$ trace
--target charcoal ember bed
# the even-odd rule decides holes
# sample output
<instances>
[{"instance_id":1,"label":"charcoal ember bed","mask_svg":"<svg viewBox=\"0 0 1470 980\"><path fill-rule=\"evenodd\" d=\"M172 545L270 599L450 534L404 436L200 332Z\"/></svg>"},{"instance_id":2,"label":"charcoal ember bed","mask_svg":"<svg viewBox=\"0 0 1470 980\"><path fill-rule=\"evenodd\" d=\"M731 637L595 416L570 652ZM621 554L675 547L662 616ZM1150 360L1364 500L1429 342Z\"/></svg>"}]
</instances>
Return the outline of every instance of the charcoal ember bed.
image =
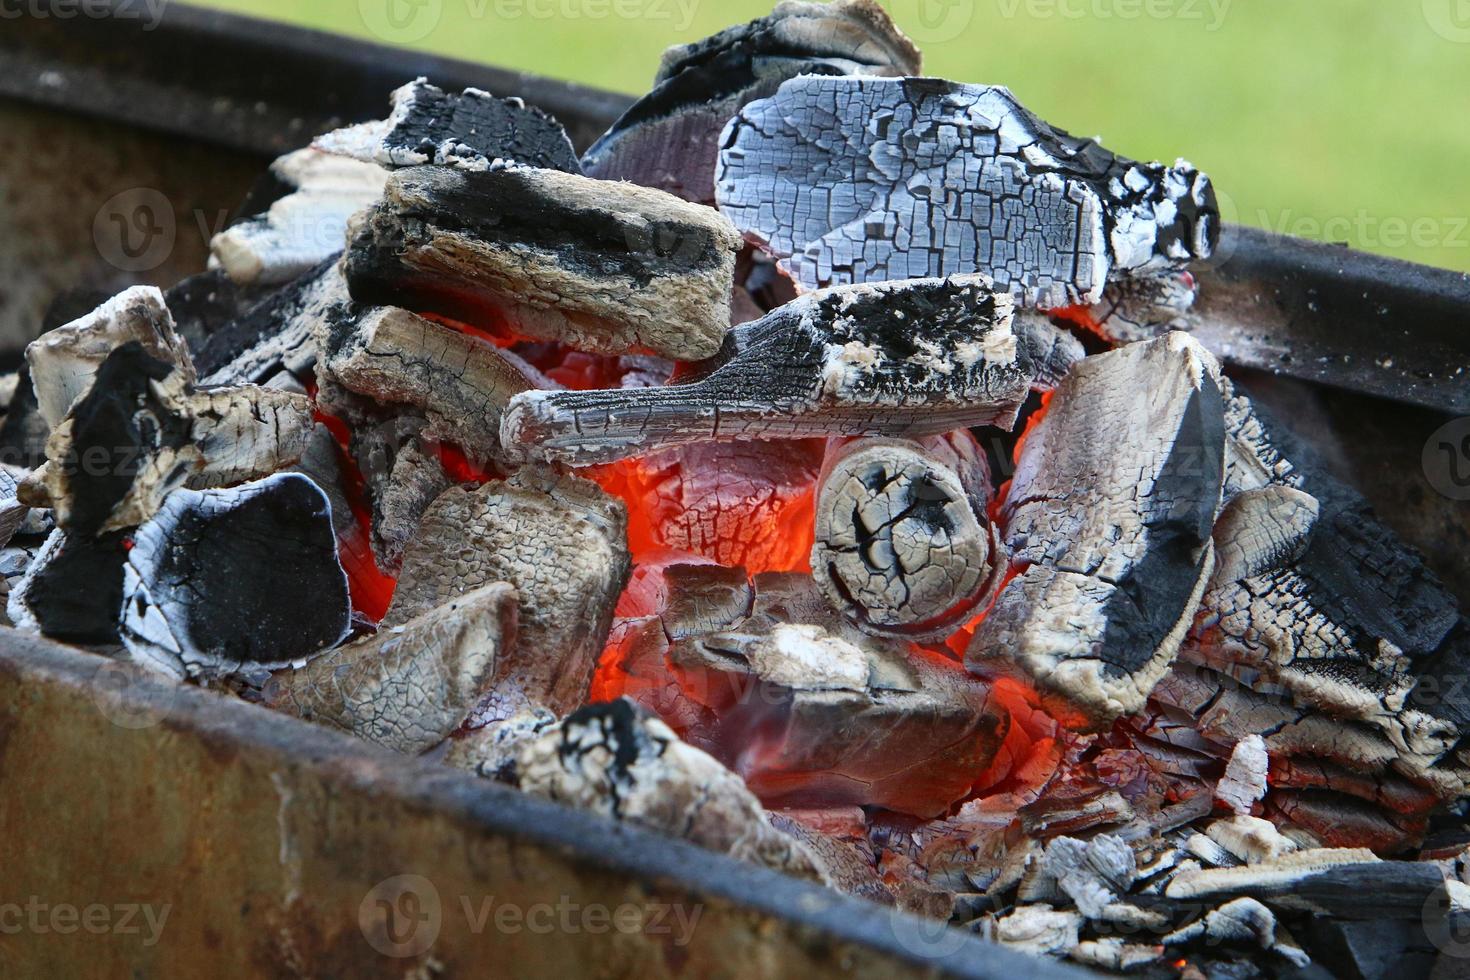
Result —
<instances>
[{"instance_id":1,"label":"charcoal ember bed","mask_svg":"<svg viewBox=\"0 0 1470 980\"><path fill-rule=\"evenodd\" d=\"M1030 951L1105 970L1162 976L1415 975L1455 965L1440 954L1470 919L1470 709L1454 693L1470 658L1470 629L1458 600L1347 484L1184 329L1199 284L1188 268L1216 248L1221 222L1210 179L1187 163L1140 163L1048 126L1003 88L920 78L920 53L872 0L786 1L768 17L668 53L651 90L580 160L557 120L518 101L411 80L383 100L387 119L325 134L272 167L276 198L214 239L211 267L166 292L142 287L52 318L15 380L2 434L24 465L0 469L0 520L10 623L535 795L651 829Z\"/></svg>"}]
</instances>

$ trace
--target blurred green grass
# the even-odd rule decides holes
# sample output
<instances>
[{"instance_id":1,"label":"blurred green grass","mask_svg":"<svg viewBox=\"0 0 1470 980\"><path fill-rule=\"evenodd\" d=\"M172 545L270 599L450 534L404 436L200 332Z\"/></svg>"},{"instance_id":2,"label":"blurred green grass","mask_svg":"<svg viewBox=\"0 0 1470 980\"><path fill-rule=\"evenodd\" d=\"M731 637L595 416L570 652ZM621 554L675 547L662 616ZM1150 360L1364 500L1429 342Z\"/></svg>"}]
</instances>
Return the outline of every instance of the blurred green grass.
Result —
<instances>
[{"instance_id":1,"label":"blurred green grass","mask_svg":"<svg viewBox=\"0 0 1470 980\"><path fill-rule=\"evenodd\" d=\"M1042 118L1080 135L1100 135L1110 148L1130 156L1171 161L1181 155L1210 173L1222 194L1227 218L1322 241L1344 241L1369 251L1470 271L1470 3L1465 0L879 0L925 49L927 74L1008 86ZM767 13L772 0L194 0L206 5L633 93L645 91L663 49Z\"/></svg>"}]
</instances>

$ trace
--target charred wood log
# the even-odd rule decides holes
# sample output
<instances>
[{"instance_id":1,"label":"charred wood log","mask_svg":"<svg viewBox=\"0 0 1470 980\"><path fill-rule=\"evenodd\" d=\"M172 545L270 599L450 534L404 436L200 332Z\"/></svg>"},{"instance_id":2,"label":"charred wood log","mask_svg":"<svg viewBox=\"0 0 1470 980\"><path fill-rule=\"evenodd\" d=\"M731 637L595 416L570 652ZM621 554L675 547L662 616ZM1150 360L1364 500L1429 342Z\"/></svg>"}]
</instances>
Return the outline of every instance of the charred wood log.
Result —
<instances>
[{"instance_id":1,"label":"charred wood log","mask_svg":"<svg viewBox=\"0 0 1470 980\"><path fill-rule=\"evenodd\" d=\"M864 439L836 449L825 462L816 503L815 540L810 562L816 584L835 607L866 632L930 641L947 637L987 605L1000 586L1007 564L999 533L986 517L992 491L986 458L967 432L915 441Z\"/></svg>"},{"instance_id":2,"label":"charred wood log","mask_svg":"<svg viewBox=\"0 0 1470 980\"><path fill-rule=\"evenodd\" d=\"M391 96L392 110L387 120L360 124L319 137L313 147L392 169L432 164L480 171L495 165L520 165L580 174L581 169L566 131L554 118L516 98L502 99L472 87L457 95L450 94L420 78L396 90Z\"/></svg>"},{"instance_id":3,"label":"charred wood log","mask_svg":"<svg viewBox=\"0 0 1470 980\"><path fill-rule=\"evenodd\" d=\"M1174 167L1137 163L1055 129L1029 113L1006 89L930 80L809 76L788 80L774 96L745 106L724 134L716 180L718 205L745 235L775 253L787 273L807 288L982 271L1016 296L1019 306L1044 308L1098 303L1109 282L1172 271L1211 254L1219 233L1219 214L1209 179L1182 161Z\"/></svg>"},{"instance_id":4,"label":"charred wood log","mask_svg":"<svg viewBox=\"0 0 1470 980\"><path fill-rule=\"evenodd\" d=\"M119 642L119 613L124 597L124 565L127 559L128 537L125 531L98 536L70 535L59 529L51 534L29 564L22 578L11 589L7 602L7 616L17 628L40 632L53 639L82 645L113 646Z\"/></svg>"},{"instance_id":5,"label":"charred wood log","mask_svg":"<svg viewBox=\"0 0 1470 980\"><path fill-rule=\"evenodd\" d=\"M665 54L652 91L632 106L582 158L587 175L609 180L625 180L660 189L699 203L714 203L715 168L721 132L740 109L751 101L773 95L784 81L802 74L904 76L920 74L921 54L873 0L846 0L825 4L785 1L770 15L692 44L672 47Z\"/></svg>"},{"instance_id":6,"label":"charred wood log","mask_svg":"<svg viewBox=\"0 0 1470 980\"><path fill-rule=\"evenodd\" d=\"M517 599L513 587L500 582L468 593L404 624L317 657L301 669L277 672L265 688L264 701L275 709L348 732L396 751L417 754L441 743L460 726L490 689L497 662L514 641Z\"/></svg>"},{"instance_id":7,"label":"charred wood log","mask_svg":"<svg viewBox=\"0 0 1470 980\"><path fill-rule=\"evenodd\" d=\"M359 223L344 265L353 296L360 301L442 314L470 322L504 317L516 333L601 353L621 354L638 348L685 361L714 355L729 328L735 257L741 238L718 213L654 190L546 170L519 168L474 172L422 167L396 172L388 182L384 201Z\"/></svg>"},{"instance_id":8,"label":"charred wood log","mask_svg":"<svg viewBox=\"0 0 1470 980\"><path fill-rule=\"evenodd\" d=\"M1013 332L1010 298L993 293L982 276L846 287L811 294L731 332L720 355L696 366L690 380L656 389L525 393L514 398L502 425L502 442L529 455L578 465L610 461L695 442L844 435L924 436L975 425L1011 426L1034 378L1034 366Z\"/></svg>"},{"instance_id":9,"label":"charred wood log","mask_svg":"<svg viewBox=\"0 0 1470 980\"><path fill-rule=\"evenodd\" d=\"M1058 717L1079 728L1098 728L1139 709L1173 662L1195 613L1214 561L1210 533L1220 506L1225 428L1213 358L1182 333L1159 339L1090 358L1067 375L1041 421L1026 434L1001 518L1016 577L1008 584L977 631L965 657L970 669L994 675L1015 674L1036 687ZM1135 398L1138 391L1151 392L1147 402Z\"/></svg>"}]
</instances>

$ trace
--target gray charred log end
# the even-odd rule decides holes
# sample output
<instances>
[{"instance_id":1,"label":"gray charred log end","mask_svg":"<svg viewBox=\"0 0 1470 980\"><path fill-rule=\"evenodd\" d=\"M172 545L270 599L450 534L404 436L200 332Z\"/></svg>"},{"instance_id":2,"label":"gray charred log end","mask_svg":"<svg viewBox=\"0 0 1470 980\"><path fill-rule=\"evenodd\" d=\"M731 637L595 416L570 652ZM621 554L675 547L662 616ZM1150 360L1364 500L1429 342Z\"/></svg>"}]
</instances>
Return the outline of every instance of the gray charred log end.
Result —
<instances>
[{"instance_id":1,"label":"gray charred log end","mask_svg":"<svg viewBox=\"0 0 1470 980\"><path fill-rule=\"evenodd\" d=\"M554 118L517 98L502 99L472 87L457 95L450 94L420 78L393 92L389 119L350 127L317 138L314 148L391 168L433 165L480 170L496 165L512 164L577 173L582 171L566 131Z\"/></svg>"},{"instance_id":2,"label":"gray charred log end","mask_svg":"<svg viewBox=\"0 0 1470 980\"><path fill-rule=\"evenodd\" d=\"M731 118L747 103L774 94L783 82L800 74L907 76L921 73L921 53L898 29L884 10L871 0L840 0L829 4L782 2L770 15L694 43L668 49L652 90L632 106L586 154L582 162L589 176L610 180L624 180L661 189L698 203L712 204L720 134Z\"/></svg>"},{"instance_id":3,"label":"gray charred log end","mask_svg":"<svg viewBox=\"0 0 1470 980\"><path fill-rule=\"evenodd\" d=\"M1036 687L1055 714L1073 728L1096 729L1139 709L1175 659L1213 567L1211 532L1220 506L1224 463L1224 418L1214 359L1186 335L1178 334L1091 357L1073 370L1057 390L1046 417L1027 435L1002 515L1004 534L1017 575L1002 592L967 650L966 665L982 675L1017 675Z\"/></svg>"},{"instance_id":4,"label":"gray charred log end","mask_svg":"<svg viewBox=\"0 0 1470 980\"><path fill-rule=\"evenodd\" d=\"M829 601L860 628L876 635L895 635L926 642L944 639L991 600L1007 569L1004 547L985 513L992 492L985 458L968 433L956 433L919 441L860 439L828 454L815 502L815 541L810 561L815 581Z\"/></svg>"},{"instance_id":5,"label":"gray charred log end","mask_svg":"<svg viewBox=\"0 0 1470 980\"><path fill-rule=\"evenodd\" d=\"M684 743L662 722L623 700L585 707L519 749L516 765L519 786L525 792L685 839L708 849L804 878L820 879L817 863L804 844L774 828L757 799L736 776L710 756Z\"/></svg>"},{"instance_id":6,"label":"gray charred log end","mask_svg":"<svg viewBox=\"0 0 1470 980\"><path fill-rule=\"evenodd\" d=\"M578 465L612 461L697 442L843 435L924 436L982 424L1010 428L1036 374L1029 351L1013 333L1010 297L993 292L987 278L975 275L847 287L809 294L731 332L720 355L697 366L690 381L653 389L525 393L514 398L501 427L506 452Z\"/></svg>"},{"instance_id":7,"label":"gray charred log end","mask_svg":"<svg viewBox=\"0 0 1470 980\"><path fill-rule=\"evenodd\" d=\"M312 660L306 667L276 673L265 688L265 702L277 710L339 729L399 752L418 754L448 739L490 690L497 663L514 641L517 599L513 587L498 582L453 599L415 619Z\"/></svg>"},{"instance_id":8,"label":"gray charred log end","mask_svg":"<svg viewBox=\"0 0 1470 980\"><path fill-rule=\"evenodd\" d=\"M679 360L695 360L716 354L729 327L735 260L742 241L733 227L716 212L655 190L546 170L515 168L475 172L423 167L399 171L389 180L384 202L360 221L345 259L345 273L355 300L442 314L473 323L502 315L518 334L597 353L620 354L641 349Z\"/></svg>"},{"instance_id":9,"label":"gray charred log end","mask_svg":"<svg viewBox=\"0 0 1470 980\"><path fill-rule=\"evenodd\" d=\"M785 82L775 96L746 105L723 135L716 185L718 205L747 237L771 251L790 275L807 288L978 271L990 275L1023 306L1044 308L1097 303L1112 280L1171 271L1210 254L1218 237L1219 211L1208 178L1182 162L1173 167L1131 161L1049 126L1022 107L1006 89L926 79L807 76Z\"/></svg>"}]
</instances>

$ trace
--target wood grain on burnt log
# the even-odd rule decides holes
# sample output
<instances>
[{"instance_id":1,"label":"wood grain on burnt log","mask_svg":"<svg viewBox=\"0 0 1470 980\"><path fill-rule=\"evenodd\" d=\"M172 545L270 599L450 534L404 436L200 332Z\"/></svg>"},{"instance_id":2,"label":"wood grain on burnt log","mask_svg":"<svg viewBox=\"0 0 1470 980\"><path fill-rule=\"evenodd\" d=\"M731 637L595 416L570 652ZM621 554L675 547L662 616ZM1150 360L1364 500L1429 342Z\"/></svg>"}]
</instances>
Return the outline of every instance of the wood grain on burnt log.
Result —
<instances>
[{"instance_id":1,"label":"wood grain on burnt log","mask_svg":"<svg viewBox=\"0 0 1470 980\"><path fill-rule=\"evenodd\" d=\"M810 563L816 583L834 606L866 632L930 641L949 636L985 606L999 588L1008 563L998 532L986 515L992 491L986 458L967 432L959 432L920 440L862 439L834 449L825 461L816 503L815 540Z\"/></svg>"},{"instance_id":2,"label":"wood grain on burnt log","mask_svg":"<svg viewBox=\"0 0 1470 980\"><path fill-rule=\"evenodd\" d=\"M313 148L395 169L429 164L468 169L486 169L494 165L515 164L580 174L581 169L566 130L551 116L517 98L503 99L470 87L458 95L449 94L421 77L391 93L392 112L387 120L359 124L316 138Z\"/></svg>"},{"instance_id":3,"label":"wood grain on burnt log","mask_svg":"<svg viewBox=\"0 0 1470 980\"><path fill-rule=\"evenodd\" d=\"M1210 533L1220 506L1225 428L1213 357L1183 334L1177 334L1092 357L1076 367L1056 390L1047 413L1023 440L1001 520L1016 576L1001 593L966 653L970 669L993 675L1017 675L1033 686L1069 725L1098 728L1139 709L1171 665L1193 617L1214 561Z\"/></svg>"},{"instance_id":4,"label":"wood grain on burnt log","mask_svg":"<svg viewBox=\"0 0 1470 980\"><path fill-rule=\"evenodd\" d=\"M769 249L791 276L806 288L983 271L1026 306L1053 307L1097 303L1109 281L1170 271L1212 253L1220 220L1209 179L1182 161L1174 167L1134 162L1048 126L1021 106L1006 89L917 78L893 79L807 75L786 82L774 96L747 105L725 131L716 179L718 205L748 237Z\"/></svg>"},{"instance_id":5,"label":"wood grain on burnt log","mask_svg":"<svg viewBox=\"0 0 1470 980\"><path fill-rule=\"evenodd\" d=\"M1028 349L1016 341L1009 297L994 293L983 276L958 277L845 287L807 295L731 332L720 354L695 367L687 381L653 389L526 393L515 397L502 425L502 442L528 455L580 465L610 461L695 442L844 435L923 436L975 425L1011 426L1035 376Z\"/></svg>"},{"instance_id":6,"label":"wood grain on burnt log","mask_svg":"<svg viewBox=\"0 0 1470 980\"><path fill-rule=\"evenodd\" d=\"M673 193L692 201L712 204L720 134L732 117L749 102L774 94L782 82L801 74L912 76L921 72L921 53L898 29L885 11L872 0L841 0L827 4L785 1L772 14L691 44L672 47L665 54L652 91L634 104L582 158L588 175L609 180L627 180Z\"/></svg>"},{"instance_id":7,"label":"wood grain on burnt log","mask_svg":"<svg viewBox=\"0 0 1470 980\"><path fill-rule=\"evenodd\" d=\"M497 662L514 641L517 597L512 586L498 582L449 601L408 622L315 658L303 668L277 672L265 688L264 700L270 706L302 718L335 727L396 751L418 754L440 743L459 727L490 689Z\"/></svg>"},{"instance_id":8,"label":"wood grain on burnt log","mask_svg":"<svg viewBox=\"0 0 1470 980\"><path fill-rule=\"evenodd\" d=\"M520 168L473 172L423 166L396 172L388 182L384 201L358 223L344 266L354 297L360 301L443 314L472 323L505 317L515 333L594 352L619 354L640 348L685 361L714 355L729 327L735 256L741 241L733 226L714 211L655 190L547 170Z\"/></svg>"}]
</instances>

